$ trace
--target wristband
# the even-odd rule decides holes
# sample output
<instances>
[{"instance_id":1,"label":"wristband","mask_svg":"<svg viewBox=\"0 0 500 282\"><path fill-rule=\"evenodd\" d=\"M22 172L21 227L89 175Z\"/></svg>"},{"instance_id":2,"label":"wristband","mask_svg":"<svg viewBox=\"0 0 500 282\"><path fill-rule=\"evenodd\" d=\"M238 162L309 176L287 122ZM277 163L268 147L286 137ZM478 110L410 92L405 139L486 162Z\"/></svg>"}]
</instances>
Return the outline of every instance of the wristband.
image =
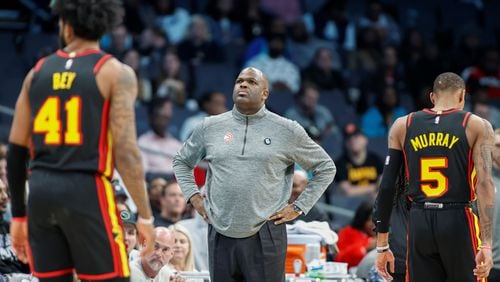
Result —
<instances>
[{"instance_id":1,"label":"wristband","mask_svg":"<svg viewBox=\"0 0 500 282\"><path fill-rule=\"evenodd\" d=\"M483 249L487 249L491 250L492 248L492 247L487 245L483 245L479 248Z\"/></svg>"},{"instance_id":2,"label":"wristband","mask_svg":"<svg viewBox=\"0 0 500 282\"><path fill-rule=\"evenodd\" d=\"M154 217L152 215L149 219L145 219L140 216L138 216L137 223L143 224L146 225L153 225L154 221Z\"/></svg>"},{"instance_id":3,"label":"wristband","mask_svg":"<svg viewBox=\"0 0 500 282\"><path fill-rule=\"evenodd\" d=\"M378 247L377 245L376 249L377 253L382 253L388 251L389 251L390 248L388 244L386 246Z\"/></svg>"}]
</instances>

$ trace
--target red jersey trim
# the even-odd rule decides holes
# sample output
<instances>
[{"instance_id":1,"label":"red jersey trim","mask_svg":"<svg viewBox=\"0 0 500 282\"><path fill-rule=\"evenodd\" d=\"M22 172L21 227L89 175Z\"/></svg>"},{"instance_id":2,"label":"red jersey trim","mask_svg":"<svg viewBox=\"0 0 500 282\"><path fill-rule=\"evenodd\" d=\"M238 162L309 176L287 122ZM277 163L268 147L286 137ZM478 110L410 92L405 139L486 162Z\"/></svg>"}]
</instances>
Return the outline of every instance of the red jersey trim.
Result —
<instances>
[{"instance_id":1,"label":"red jersey trim","mask_svg":"<svg viewBox=\"0 0 500 282\"><path fill-rule=\"evenodd\" d=\"M35 73L39 71L41 68L46 59L46 57L44 57L40 59L36 64L34 68L34 71Z\"/></svg>"},{"instance_id":2,"label":"red jersey trim","mask_svg":"<svg viewBox=\"0 0 500 282\"><path fill-rule=\"evenodd\" d=\"M24 217L13 217L12 220L14 222L19 222L24 223L22 222L27 222L27 216L22 216Z\"/></svg>"},{"instance_id":3,"label":"red jersey trim","mask_svg":"<svg viewBox=\"0 0 500 282\"><path fill-rule=\"evenodd\" d=\"M112 58L112 55L108 54L106 55L104 55L96 64L93 69L94 74L97 74L101 67L108 59Z\"/></svg>"},{"instance_id":4,"label":"red jersey trim","mask_svg":"<svg viewBox=\"0 0 500 282\"><path fill-rule=\"evenodd\" d=\"M470 111L469 113L468 111L464 117L462 124L463 127L465 128L469 119L471 115Z\"/></svg>"},{"instance_id":5,"label":"red jersey trim","mask_svg":"<svg viewBox=\"0 0 500 282\"><path fill-rule=\"evenodd\" d=\"M39 272L33 271L34 276L38 278L51 278L63 276L70 274L72 274L74 270L73 268L69 268L69 269L58 270L49 272Z\"/></svg>"},{"instance_id":6,"label":"red jersey trim","mask_svg":"<svg viewBox=\"0 0 500 282\"><path fill-rule=\"evenodd\" d=\"M454 108L456 109L445 110L447 111L442 111L441 114L442 115L453 113L461 110L462 109ZM426 113L433 114L437 114L439 113L430 109L423 109L422 111Z\"/></svg>"},{"instance_id":7,"label":"red jersey trim","mask_svg":"<svg viewBox=\"0 0 500 282\"><path fill-rule=\"evenodd\" d=\"M407 118L407 123L406 121L407 128L410 127L412 119L414 113L413 112L409 114Z\"/></svg>"},{"instance_id":8,"label":"red jersey trim","mask_svg":"<svg viewBox=\"0 0 500 282\"><path fill-rule=\"evenodd\" d=\"M101 130L99 140L99 155L98 172L102 174L106 171L106 167L108 154L108 150L111 150L108 146L108 130L109 116L110 102L107 98L104 103L102 112L101 117Z\"/></svg>"},{"instance_id":9,"label":"red jersey trim","mask_svg":"<svg viewBox=\"0 0 500 282\"><path fill-rule=\"evenodd\" d=\"M56 52L60 57L67 58L71 58L85 56L91 54L97 53L101 53L103 52L99 49L91 49L79 52L73 52L67 53L60 49L59 48ZM69 55L73 53L74 53L74 57Z\"/></svg>"}]
</instances>

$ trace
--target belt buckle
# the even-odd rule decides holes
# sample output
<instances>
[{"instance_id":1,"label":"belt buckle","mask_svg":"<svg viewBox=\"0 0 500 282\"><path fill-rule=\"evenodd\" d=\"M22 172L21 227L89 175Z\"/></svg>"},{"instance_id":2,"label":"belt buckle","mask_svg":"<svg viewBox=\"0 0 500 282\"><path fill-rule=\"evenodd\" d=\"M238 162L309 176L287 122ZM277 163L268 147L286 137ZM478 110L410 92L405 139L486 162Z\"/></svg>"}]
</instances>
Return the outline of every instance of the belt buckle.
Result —
<instances>
[{"instance_id":1,"label":"belt buckle","mask_svg":"<svg viewBox=\"0 0 500 282\"><path fill-rule=\"evenodd\" d=\"M442 209L444 207L443 203L426 202L424 204L424 208L427 209Z\"/></svg>"}]
</instances>

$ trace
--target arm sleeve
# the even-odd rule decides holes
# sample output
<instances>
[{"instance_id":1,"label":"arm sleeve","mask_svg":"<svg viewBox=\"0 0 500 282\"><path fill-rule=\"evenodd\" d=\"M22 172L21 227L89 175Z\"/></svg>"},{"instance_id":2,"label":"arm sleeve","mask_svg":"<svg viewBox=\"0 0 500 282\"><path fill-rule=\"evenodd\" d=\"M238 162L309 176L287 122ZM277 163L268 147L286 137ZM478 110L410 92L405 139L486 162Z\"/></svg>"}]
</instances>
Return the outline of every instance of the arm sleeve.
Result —
<instances>
[{"instance_id":1,"label":"arm sleeve","mask_svg":"<svg viewBox=\"0 0 500 282\"><path fill-rule=\"evenodd\" d=\"M295 203L306 215L312 207L328 187L333 180L336 172L336 168L334 162L321 146L320 146L307 136L305 131L298 123L294 122L296 126L294 127L295 141L292 159L307 171L312 171L313 177L309 182L305 190L298 198Z\"/></svg>"},{"instance_id":2,"label":"arm sleeve","mask_svg":"<svg viewBox=\"0 0 500 282\"><path fill-rule=\"evenodd\" d=\"M205 149L204 128L205 121L198 126L196 128L180 150L174 158L173 163L173 167L176 178L187 201L195 194L200 192L197 185L196 185L193 173L194 168L198 162L204 158L206 153Z\"/></svg>"},{"instance_id":3,"label":"arm sleeve","mask_svg":"<svg viewBox=\"0 0 500 282\"><path fill-rule=\"evenodd\" d=\"M7 172L8 184L10 191L12 217L22 217L26 216L26 203L25 199L26 195L26 184L27 170L28 148L23 146L17 145L10 142L7 157Z\"/></svg>"},{"instance_id":4,"label":"arm sleeve","mask_svg":"<svg viewBox=\"0 0 500 282\"><path fill-rule=\"evenodd\" d=\"M386 159L378 194L375 202L373 214L377 232L384 233L388 232L390 217L392 211L396 189L396 181L403 163L403 155L402 151L394 149L389 149Z\"/></svg>"}]
</instances>

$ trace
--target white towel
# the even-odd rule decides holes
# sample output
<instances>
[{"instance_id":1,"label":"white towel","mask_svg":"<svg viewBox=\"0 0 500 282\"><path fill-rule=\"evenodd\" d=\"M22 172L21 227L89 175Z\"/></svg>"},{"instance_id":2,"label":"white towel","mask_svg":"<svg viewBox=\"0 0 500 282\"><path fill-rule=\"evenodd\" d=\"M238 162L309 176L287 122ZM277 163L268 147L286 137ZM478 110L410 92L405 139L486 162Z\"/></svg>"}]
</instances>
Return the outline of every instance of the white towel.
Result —
<instances>
[{"instance_id":1,"label":"white towel","mask_svg":"<svg viewBox=\"0 0 500 282\"><path fill-rule=\"evenodd\" d=\"M315 234L321 236L323 241L327 244L330 245L336 244L338 237L337 233L330 229L328 223L323 221L319 221L305 222L301 220L297 220L294 224L287 224L287 230L288 234Z\"/></svg>"}]
</instances>

